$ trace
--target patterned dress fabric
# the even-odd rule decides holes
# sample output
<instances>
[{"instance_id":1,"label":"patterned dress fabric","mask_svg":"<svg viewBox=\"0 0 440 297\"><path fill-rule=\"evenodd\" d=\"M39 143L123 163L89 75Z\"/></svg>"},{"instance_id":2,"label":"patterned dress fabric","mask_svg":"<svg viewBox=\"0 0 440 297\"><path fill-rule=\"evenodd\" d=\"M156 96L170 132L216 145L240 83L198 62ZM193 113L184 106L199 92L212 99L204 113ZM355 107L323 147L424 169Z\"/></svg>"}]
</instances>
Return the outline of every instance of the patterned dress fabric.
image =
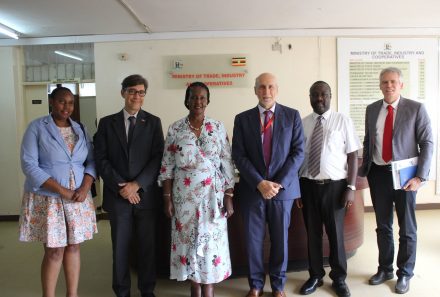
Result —
<instances>
[{"instance_id":1,"label":"patterned dress fabric","mask_svg":"<svg viewBox=\"0 0 440 297\"><path fill-rule=\"evenodd\" d=\"M86 240L92 239L94 233L97 233L96 218L94 204L90 192L84 202L76 202L55 197L40 195L30 192L25 192L23 196L19 226L19 240L26 242L44 242L49 248L64 247L70 244L78 244ZM78 136L73 131L71 127L59 127L60 132L71 153L78 140ZM73 171L70 171L70 189L75 190L75 183Z\"/></svg>"},{"instance_id":2,"label":"patterned dress fabric","mask_svg":"<svg viewBox=\"0 0 440 297\"><path fill-rule=\"evenodd\" d=\"M186 119L181 119L170 126L166 140L159 182L169 179L173 179L173 189L172 189L175 214L172 220L170 271L170 278L182 281L189 279L202 284L217 283L229 277L231 273L231 268L227 227L227 221L223 207L224 190L234 187L234 169L231 157L231 150L225 128L221 122L205 117L200 136L199 138L192 132Z\"/></svg>"}]
</instances>

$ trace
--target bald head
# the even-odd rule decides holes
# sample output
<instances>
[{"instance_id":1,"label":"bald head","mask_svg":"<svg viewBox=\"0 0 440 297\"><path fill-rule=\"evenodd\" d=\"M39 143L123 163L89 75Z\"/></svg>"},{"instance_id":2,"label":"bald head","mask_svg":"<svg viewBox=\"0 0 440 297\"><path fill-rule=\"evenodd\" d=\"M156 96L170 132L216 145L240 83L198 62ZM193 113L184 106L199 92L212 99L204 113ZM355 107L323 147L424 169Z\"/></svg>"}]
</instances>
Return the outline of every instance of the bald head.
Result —
<instances>
[{"instance_id":1,"label":"bald head","mask_svg":"<svg viewBox=\"0 0 440 297\"><path fill-rule=\"evenodd\" d=\"M256 78L255 83L254 91L259 101L259 105L266 109L270 109L274 105L277 98L278 92L278 87L276 78L273 74L269 73L262 73Z\"/></svg>"},{"instance_id":2,"label":"bald head","mask_svg":"<svg viewBox=\"0 0 440 297\"><path fill-rule=\"evenodd\" d=\"M272 79L277 85L277 80L274 74L270 73L261 73L255 80L255 87L256 89L259 85L261 80L270 79Z\"/></svg>"}]
</instances>

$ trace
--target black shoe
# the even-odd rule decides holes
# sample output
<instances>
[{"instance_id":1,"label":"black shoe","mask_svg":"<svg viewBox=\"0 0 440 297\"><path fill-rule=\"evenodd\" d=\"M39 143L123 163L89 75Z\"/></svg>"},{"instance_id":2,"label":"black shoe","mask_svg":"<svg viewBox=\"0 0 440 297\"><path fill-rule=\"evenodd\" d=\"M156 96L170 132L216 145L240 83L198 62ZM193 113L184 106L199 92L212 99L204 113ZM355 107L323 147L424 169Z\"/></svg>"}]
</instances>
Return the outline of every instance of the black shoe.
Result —
<instances>
[{"instance_id":1,"label":"black shoe","mask_svg":"<svg viewBox=\"0 0 440 297\"><path fill-rule=\"evenodd\" d=\"M323 285L323 280L319 278L313 277L311 277L304 283L300 290L300 294L304 295L308 295L312 293L319 287Z\"/></svg>"},{"instance_id":2,"label":"black shoe","mask_svg":"<svg viewBox=\"0 0 440 297\"><path fill-rule=\"evenodd\" d=\"M347 297L351 296L351 294L349 290L347 285L346 285L345 281L341 280L343 281L337 281L332 283L332 286L338 297Z\"/></svg>"},{"instance_id":3,"label":"black shoe","mask_svg":"<svg viewBox=\"0 0 440 297\"><path fill-rule=\"evenodd\" d=\"M399 294L404 294L408 292L409 291L410 281L410 277L406 276L401 276L400 278L399 276L395 287L395 292Z\"/></svg>"},{"instance_id":4,"label":"black shoe","mask_svg":"<svg viewBox=\"0 0 440 297\"><path fill-rule=\"evenodd\" d=\"M387 272L380 270L378 272L369 279L369 284L372 285L378 285L383 283L386 281L394 278L394 276L393 272Z\"/></svg>"}]
</instances>

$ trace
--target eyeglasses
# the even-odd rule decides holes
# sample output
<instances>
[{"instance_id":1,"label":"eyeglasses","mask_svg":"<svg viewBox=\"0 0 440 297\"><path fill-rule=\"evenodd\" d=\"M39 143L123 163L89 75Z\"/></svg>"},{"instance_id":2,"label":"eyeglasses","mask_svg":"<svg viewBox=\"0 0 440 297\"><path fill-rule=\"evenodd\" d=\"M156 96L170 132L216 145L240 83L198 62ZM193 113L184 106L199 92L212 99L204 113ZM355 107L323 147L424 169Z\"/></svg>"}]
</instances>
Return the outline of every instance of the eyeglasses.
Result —
<instances>
[{"instance_id":1,"label":"eyeglasses","mask_svg":"<svg viewBox=\"0 0 440 297\"><path fill-rule=\"evenodd\" d=\"M144 97L146 95L146 91L144 90L140 90L138 91L134 89L125 89L126 92L130 95L134 95L138 94L140 97Z\"/></svg>"}]
</instances>

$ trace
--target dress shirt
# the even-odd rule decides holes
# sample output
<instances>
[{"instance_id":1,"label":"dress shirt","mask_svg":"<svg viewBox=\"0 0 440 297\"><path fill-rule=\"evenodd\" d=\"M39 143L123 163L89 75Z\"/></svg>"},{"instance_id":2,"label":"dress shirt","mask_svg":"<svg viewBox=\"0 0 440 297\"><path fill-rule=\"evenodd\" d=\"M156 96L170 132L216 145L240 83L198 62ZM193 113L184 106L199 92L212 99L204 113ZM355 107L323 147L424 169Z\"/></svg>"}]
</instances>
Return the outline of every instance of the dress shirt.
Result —
<instances>
[{"instance_id":1,"label":"dress shirt","mask_svg":"<svg viewBox=\"0 0 440 297\"><path fill-rule=\"evenodd\" d=\"M124 119L125 129L127 138L128 140L128 134L130 123L129 117L133 116L137 119L138 112L137 112L134 114L130 114L124 109L123 108Z\"/></svg>"},{"instance_id":2,"label":"dress shirt","mask_svg":"<svg viewBox=\"0 0 440 297\"><path fill-rule=\"evenodd\" d=\"M263 126L265 121L265 116L264 111L265 113L266 109L262 107L263 106L258 105L258 107L260 115L260 126L262 122ZM273 117L275 113L275 111L276 103L269 109L267 109L268 110L270 110L272 112L269 119ZM261 140L263 144L264 137L264 133L261 133L261 129L260 128ZM272 124L269 128L273 130L273 121Z\"/></svg>"},{"instance_id":3,"label":"dress shirt","mask_svg":"<svg viewBox=\"0 0 440 297\"><path fill-rule=\"evenodd\" d=\"M304 134L306 139L305 148L305 156L303 164L300 170L300 176L312 179L327 179L338 180L347 178L347 154L358 150L362 147L359 139L356 133L351 119L343 114L329 110L322 115L323 117L322 123L323 127L323 144L321 153L320 172L317 176L313 177L308 173L308 155L310 151L310 144L314 128L319 115L314 112L303 119Z\"/></svg>"},{"instance_id":4,"label":"dress shirt","mask_svg":"<svg viewBox=\"0 0 440 297\"><path fill-rule=\"evenodd\" d=\"M382 155L383 137L386 115L387 117L388 112L387 108L389 104L383 100L382 108L381 108L377 119L376 126L375 142L373 154L373 162L378 165L384 165L388 164L383 160ZM398 108L398 104L400 100L400 96L396 101L391 104L394 110L393 117L393 128L396 117Z\"/></svg>"}]
</instances>

